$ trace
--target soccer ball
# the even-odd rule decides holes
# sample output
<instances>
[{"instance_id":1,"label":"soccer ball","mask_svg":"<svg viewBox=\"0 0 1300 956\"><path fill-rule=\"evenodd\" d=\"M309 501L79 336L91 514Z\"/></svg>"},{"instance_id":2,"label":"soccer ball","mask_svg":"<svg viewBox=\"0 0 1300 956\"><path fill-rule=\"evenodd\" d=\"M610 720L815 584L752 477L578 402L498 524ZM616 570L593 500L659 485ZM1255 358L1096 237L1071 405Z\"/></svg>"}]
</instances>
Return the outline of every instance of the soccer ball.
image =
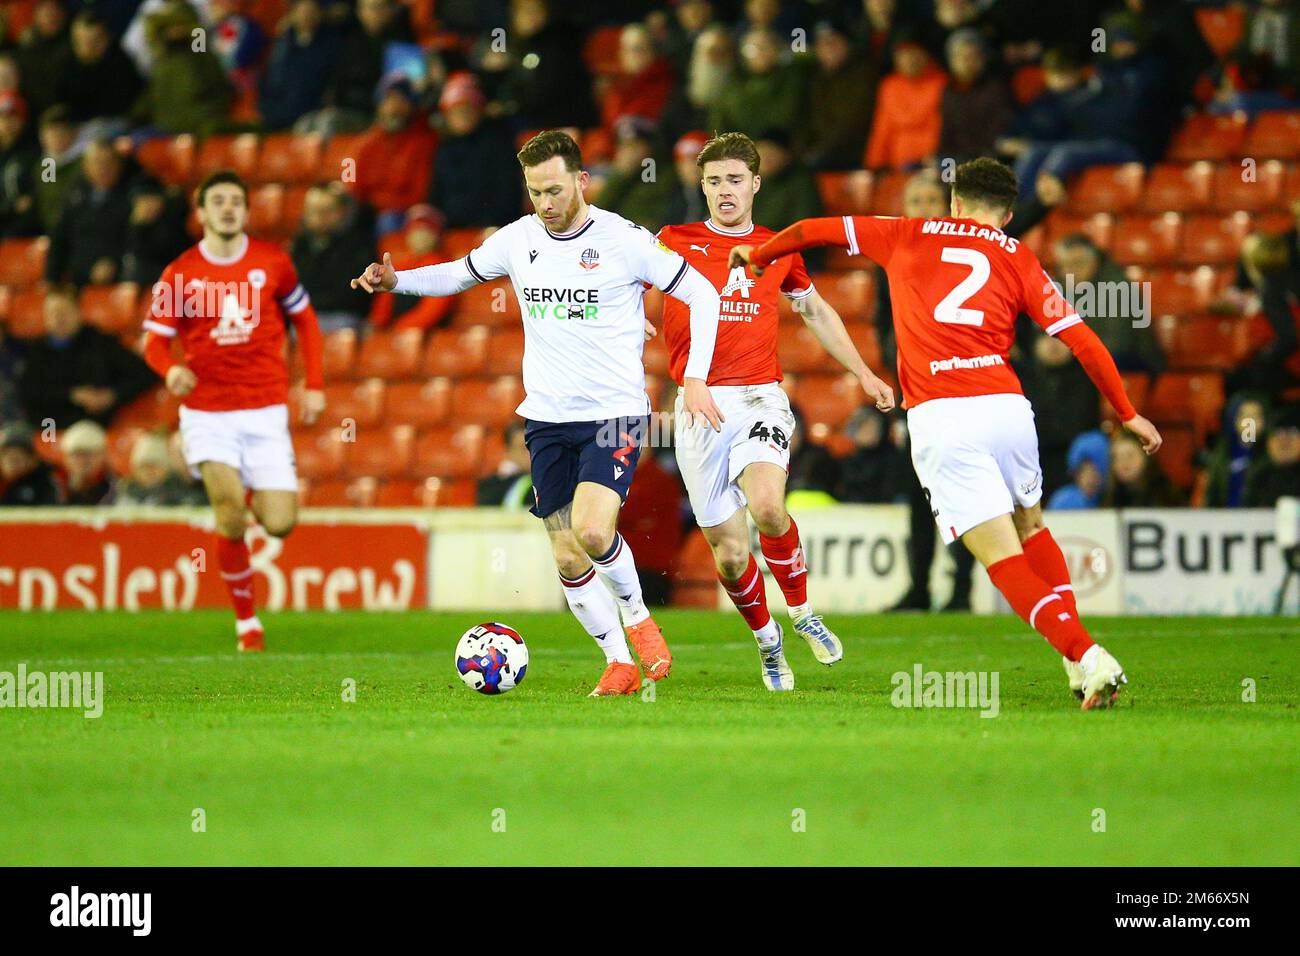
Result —
<instances>
[{"instance_id":1,"label":"soccer ball","mask_svg":"<svg viewBox=\"0 0 1300 956\"><path fill-rule=\"evenodd\" d=\"M456 648L456 671L467 686L480 693L494 695L506 693L524 680L528 664L528 651L524 640L516 630L502 623L486 622L471 628L462 635Z\"/></svg>"}]
</instances>

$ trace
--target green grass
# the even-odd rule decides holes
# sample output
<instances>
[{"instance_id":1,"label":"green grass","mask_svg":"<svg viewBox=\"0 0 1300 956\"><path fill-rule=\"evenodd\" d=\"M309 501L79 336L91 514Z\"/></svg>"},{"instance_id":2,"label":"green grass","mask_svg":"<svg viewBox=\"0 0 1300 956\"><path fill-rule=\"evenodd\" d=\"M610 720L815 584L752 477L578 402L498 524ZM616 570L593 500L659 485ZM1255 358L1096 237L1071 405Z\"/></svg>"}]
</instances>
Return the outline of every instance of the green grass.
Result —
<instances>
[{"instance_id":1,"label":"green grass","mask_svg":"<svg viewBox=\"0 0 1300 956\"><path fill-rule=\"evenodd\" d=\"M1300 670L1295 619L1114 619L1094 621L1091 629L1126 666L1132 684L1112 711L1081 713L1068 693L1058 658L1017 619L956 616L830 617L846 644L846 661L827 670L801 644L787 647L800 690L780 696L763 691L749 634L732 614L678 611L659 615L677 662L653 700L585 698L601 667L596 648L565 615L506 615L529 641L533 662L521 688L497 700L468 692L452 671L454 639L481 614L287 614L267 616L269 653L238 658L227 614L20 614L0 612L0 670L103 670L107 704L98 721L69 710L0 709L0 859L9 864L1050 864L1300 864L1298 737ZM996 670L1000 676L1000 715L986 720L974 709L894 709L890 675L918 664L937 671ZM1242 679L1256 680L1258 702L1242 702ZM190 828L195 807L206 813L206 833ZM356 702L340 699L346 678L356 680ZM1093 832L1096 809L1105 811L1105 832ZM497 808L504 810L505 832L492 831ZM796 808L805 812L805 832L792 827Z\"/></svg>"}]
</instances>

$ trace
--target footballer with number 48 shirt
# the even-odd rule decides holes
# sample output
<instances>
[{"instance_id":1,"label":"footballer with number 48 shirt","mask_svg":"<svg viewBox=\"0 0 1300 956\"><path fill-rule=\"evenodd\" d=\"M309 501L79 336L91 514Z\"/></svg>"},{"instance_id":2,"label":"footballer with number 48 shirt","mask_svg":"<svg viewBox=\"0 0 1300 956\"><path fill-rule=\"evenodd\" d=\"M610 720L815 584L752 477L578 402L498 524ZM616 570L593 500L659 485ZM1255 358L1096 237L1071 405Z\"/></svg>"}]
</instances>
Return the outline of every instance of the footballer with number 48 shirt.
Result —
<instances>
[{"instance_id":1,"label":"footballer with number 48 shirt","mask_svg":"<svg viewBox=\"0 0 1300 956\"><path fill-rule=\"evenodd\" d=\"M718 330L707 385L725 419L722 430L680 429L674 446L697 523L712 548L720 582L751 629L758 644L763 684L771 691L794 690L794 675L783 653L783 630L768 611L763 576L751 551L746 509L758 528L763 557L785 597L795 631L806 640L818 661L829 666L842 658L842 642L813 611L807 593L807 572L799 529L784 507L790 442L796 424L786 394L778 384L782 377L777 355L779 297L788 297L823 347L859 380L868 398L884 412L893 408L893 390L868 370L836 311L817 292L799 255L782 258L754 279L740 265L729 265L729 251L738 244L766 241L774 232L753 223L752 209L761 185L759 152L749 136L733 131L707 141L696 158L710 216L704 222L663 226L658 238L712 282L720 296ZM666 297L662 320L673 379L680 385L692 343L689 316L683 304Z\"/></svg>"},{"instance_id":2,"label":"footballer with number 48 shirt","mask_svg":"<svg viewBox=\"0 0 1300 956\"><path fill-rule=\"evenodd\" d=\"M748 263L759 274L777 260L811 246L836 245L872 259L885 269L894 306L899 377L912 438L912 460L941 532L948 542L960 537L1016 612L1061 652L1072 689L1085 709L1110 706L1127 680L1117 660L1092 641L1079 619L1066 561L1041 518L1042 483L1033 412L1008 361L1017 314L1026 313L1049 335L1059 336L1149 455L1161 446L1159 431L1132 406L1114 362L1102 343L1060 294L1031 250L1003 231L1019 190L1015 174L997 161L982 157L957 167L949 218L916 219L855 216L801 220L759 246L739 246L732 250L732 264Z\"/></svg>"},{"instance_id":3,"label":"footballer with number 48 shirt","mask_svg":"<svg viewBox=\"0 0 1300 956\"><path fill-rule=\"evenodd\" d=\"M255 612L249 550L245 541L247 506L268 534L284 538L296 524L298 487L288 414L289 372L284 356L288 322L294 326L306 369L306 388L302 400L303 423L313 424L325 408L320 335L315 312L287 253L277 245L247 236L247 187L236 173L221 170L207 177L196 190L196 204L204 238L168 265L154 286L145 344L145 360L181 400L180 430L185 462L202 480L215 513L218 563L235 611L238 651L263 651L264 630ZM172 359L172 340L179 340L185 357L181 363Z\"/></svg>"}]
</instances>

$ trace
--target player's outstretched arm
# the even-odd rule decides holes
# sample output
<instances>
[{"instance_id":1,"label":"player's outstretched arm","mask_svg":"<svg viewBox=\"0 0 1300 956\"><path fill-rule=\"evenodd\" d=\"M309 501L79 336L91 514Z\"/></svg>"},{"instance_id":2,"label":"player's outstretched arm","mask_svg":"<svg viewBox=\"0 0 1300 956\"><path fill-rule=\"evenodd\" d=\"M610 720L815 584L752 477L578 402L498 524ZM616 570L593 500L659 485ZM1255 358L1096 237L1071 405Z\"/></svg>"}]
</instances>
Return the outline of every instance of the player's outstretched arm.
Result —
<instances>
[{"instance_id":1,"label":"player's outstretched arm","mask_svg":"<svg viewBox=\"0 0 1300 956\"><path fill-rule=\"evenodd\" d=\"M898 225L902 220L888 217L845 216L841 217L820 217L800 220L773 236L757 248L740 245L732 248L729 259L730 268L747 264L756 275L761 275L763 270L778 258L815 246L836 246L848 249L851 254L863 254L882 264L897 237Z\"/></svg>"},{"instance_id":2,"label":"player's outstretched arm","mask_svg":"<svg viewBox=\"0 0 1300 956\"><path fill-rule=\"evenodd\" d=\"M1116 411L1123 426L1139 438L1146 454L1154 454L1162 444L1162 438L1154 425L1138 413L1127 394L1122 379L1112 357L1098 336L1084 322L1077 322L1059 333L1058 337L1069 347L1098 389Z\"/></svg>"},{"instance_id":3,"label":"player's outstretched arm","mask_svg":"<svg viewBox=\"0 0 1300 956\"><path fill-rule=\"evenodd\" d=\"M814 288L809 294L792 300L793 306L825 350L850 372L854 374L866 394L880 411L887 412L894 408L895 400L892 388L873 373L861 357L837 311Z\"/></svg>"}]
</instances>

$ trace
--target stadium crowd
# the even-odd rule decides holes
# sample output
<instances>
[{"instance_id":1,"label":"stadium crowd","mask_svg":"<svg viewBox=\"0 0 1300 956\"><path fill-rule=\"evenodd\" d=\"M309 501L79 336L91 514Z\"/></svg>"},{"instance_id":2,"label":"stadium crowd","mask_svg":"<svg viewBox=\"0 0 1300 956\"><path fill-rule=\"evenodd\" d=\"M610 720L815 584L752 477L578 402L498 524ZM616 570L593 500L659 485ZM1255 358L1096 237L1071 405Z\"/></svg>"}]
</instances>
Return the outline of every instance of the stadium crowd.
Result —
<instances>
[{"instance_id":1,"label":"stadium crowd","mask_svg":"<svg viewBox=\"0 0 1300 956\"><path fill-rule=\"evenodd\" d=\"M386 249L402 269L451 259L523 210L515 144L537 128L571 128L594 175L589 199L650 228L707 217L693 159L710 131L741 130L759 143L763 181L755 221L774 228L823 213L946 214L945 174L960 160L990 153L1015 166L1024 192L1008 231L1032 244L1071 297L1101 285L1152 280L1145 322L1128 311L1086 315L1140 395L1159 399L1169 452L1150 460L1103 416L1096 394L1064 345L1026 330L1012 357L1038 415L1045 487L1051 507L1263 506L1300 491L1300 239L1300 6L1290 0L1198 5L1177 0L679 0L667 4L608 0L21 0L0 5L0 416L0 504L181 503L203 500L167 428L174 409L135 350L142 304L163 266L195 240L187 188L211 168L229 164L253 175L253 228L283 239L343 362L335 381L433 374L457 378L446 357L407 365L378 354L395 342L428 354L506 328L469 301L361 295L345 281ZM811 501L918 502L902 421L846 399L826 412L824 365L795 372L794 401L811 417L791 464L791 490ZM517 426L506 424L465 472L370 476L345 470L303 482L308 503L430 503L429 481L448 476L468 491L436 502L520 505L526 492L526 457ZM1198 260L1189 217L1178 253L1161 258L1161 221L1184 207L1158 204L1224 172L1252 187L1209 260ZM853 287L867 361L893 372L889 290L873 265L830 256L811 259L820 288ZM1155 191L1162 162L1196 157L1210 133L1282 124L1283 137L1256 180L1240 174L1236 146L1177 167L1172 190ZM635 522L641 497L651 524L685 508L671 453L659 448L638 480L625 522ZM1149 215L1140 234L1114 222L1114 195ZM1198 285L1192 307L1161 298L1174 281ZM495 348L474 375L518 375ZM664 536L661 559L639 544L637 555L670 564L681 537ZM386 477L415 485L402 499L379 495Z\"/></svg>"}]
</instances>

